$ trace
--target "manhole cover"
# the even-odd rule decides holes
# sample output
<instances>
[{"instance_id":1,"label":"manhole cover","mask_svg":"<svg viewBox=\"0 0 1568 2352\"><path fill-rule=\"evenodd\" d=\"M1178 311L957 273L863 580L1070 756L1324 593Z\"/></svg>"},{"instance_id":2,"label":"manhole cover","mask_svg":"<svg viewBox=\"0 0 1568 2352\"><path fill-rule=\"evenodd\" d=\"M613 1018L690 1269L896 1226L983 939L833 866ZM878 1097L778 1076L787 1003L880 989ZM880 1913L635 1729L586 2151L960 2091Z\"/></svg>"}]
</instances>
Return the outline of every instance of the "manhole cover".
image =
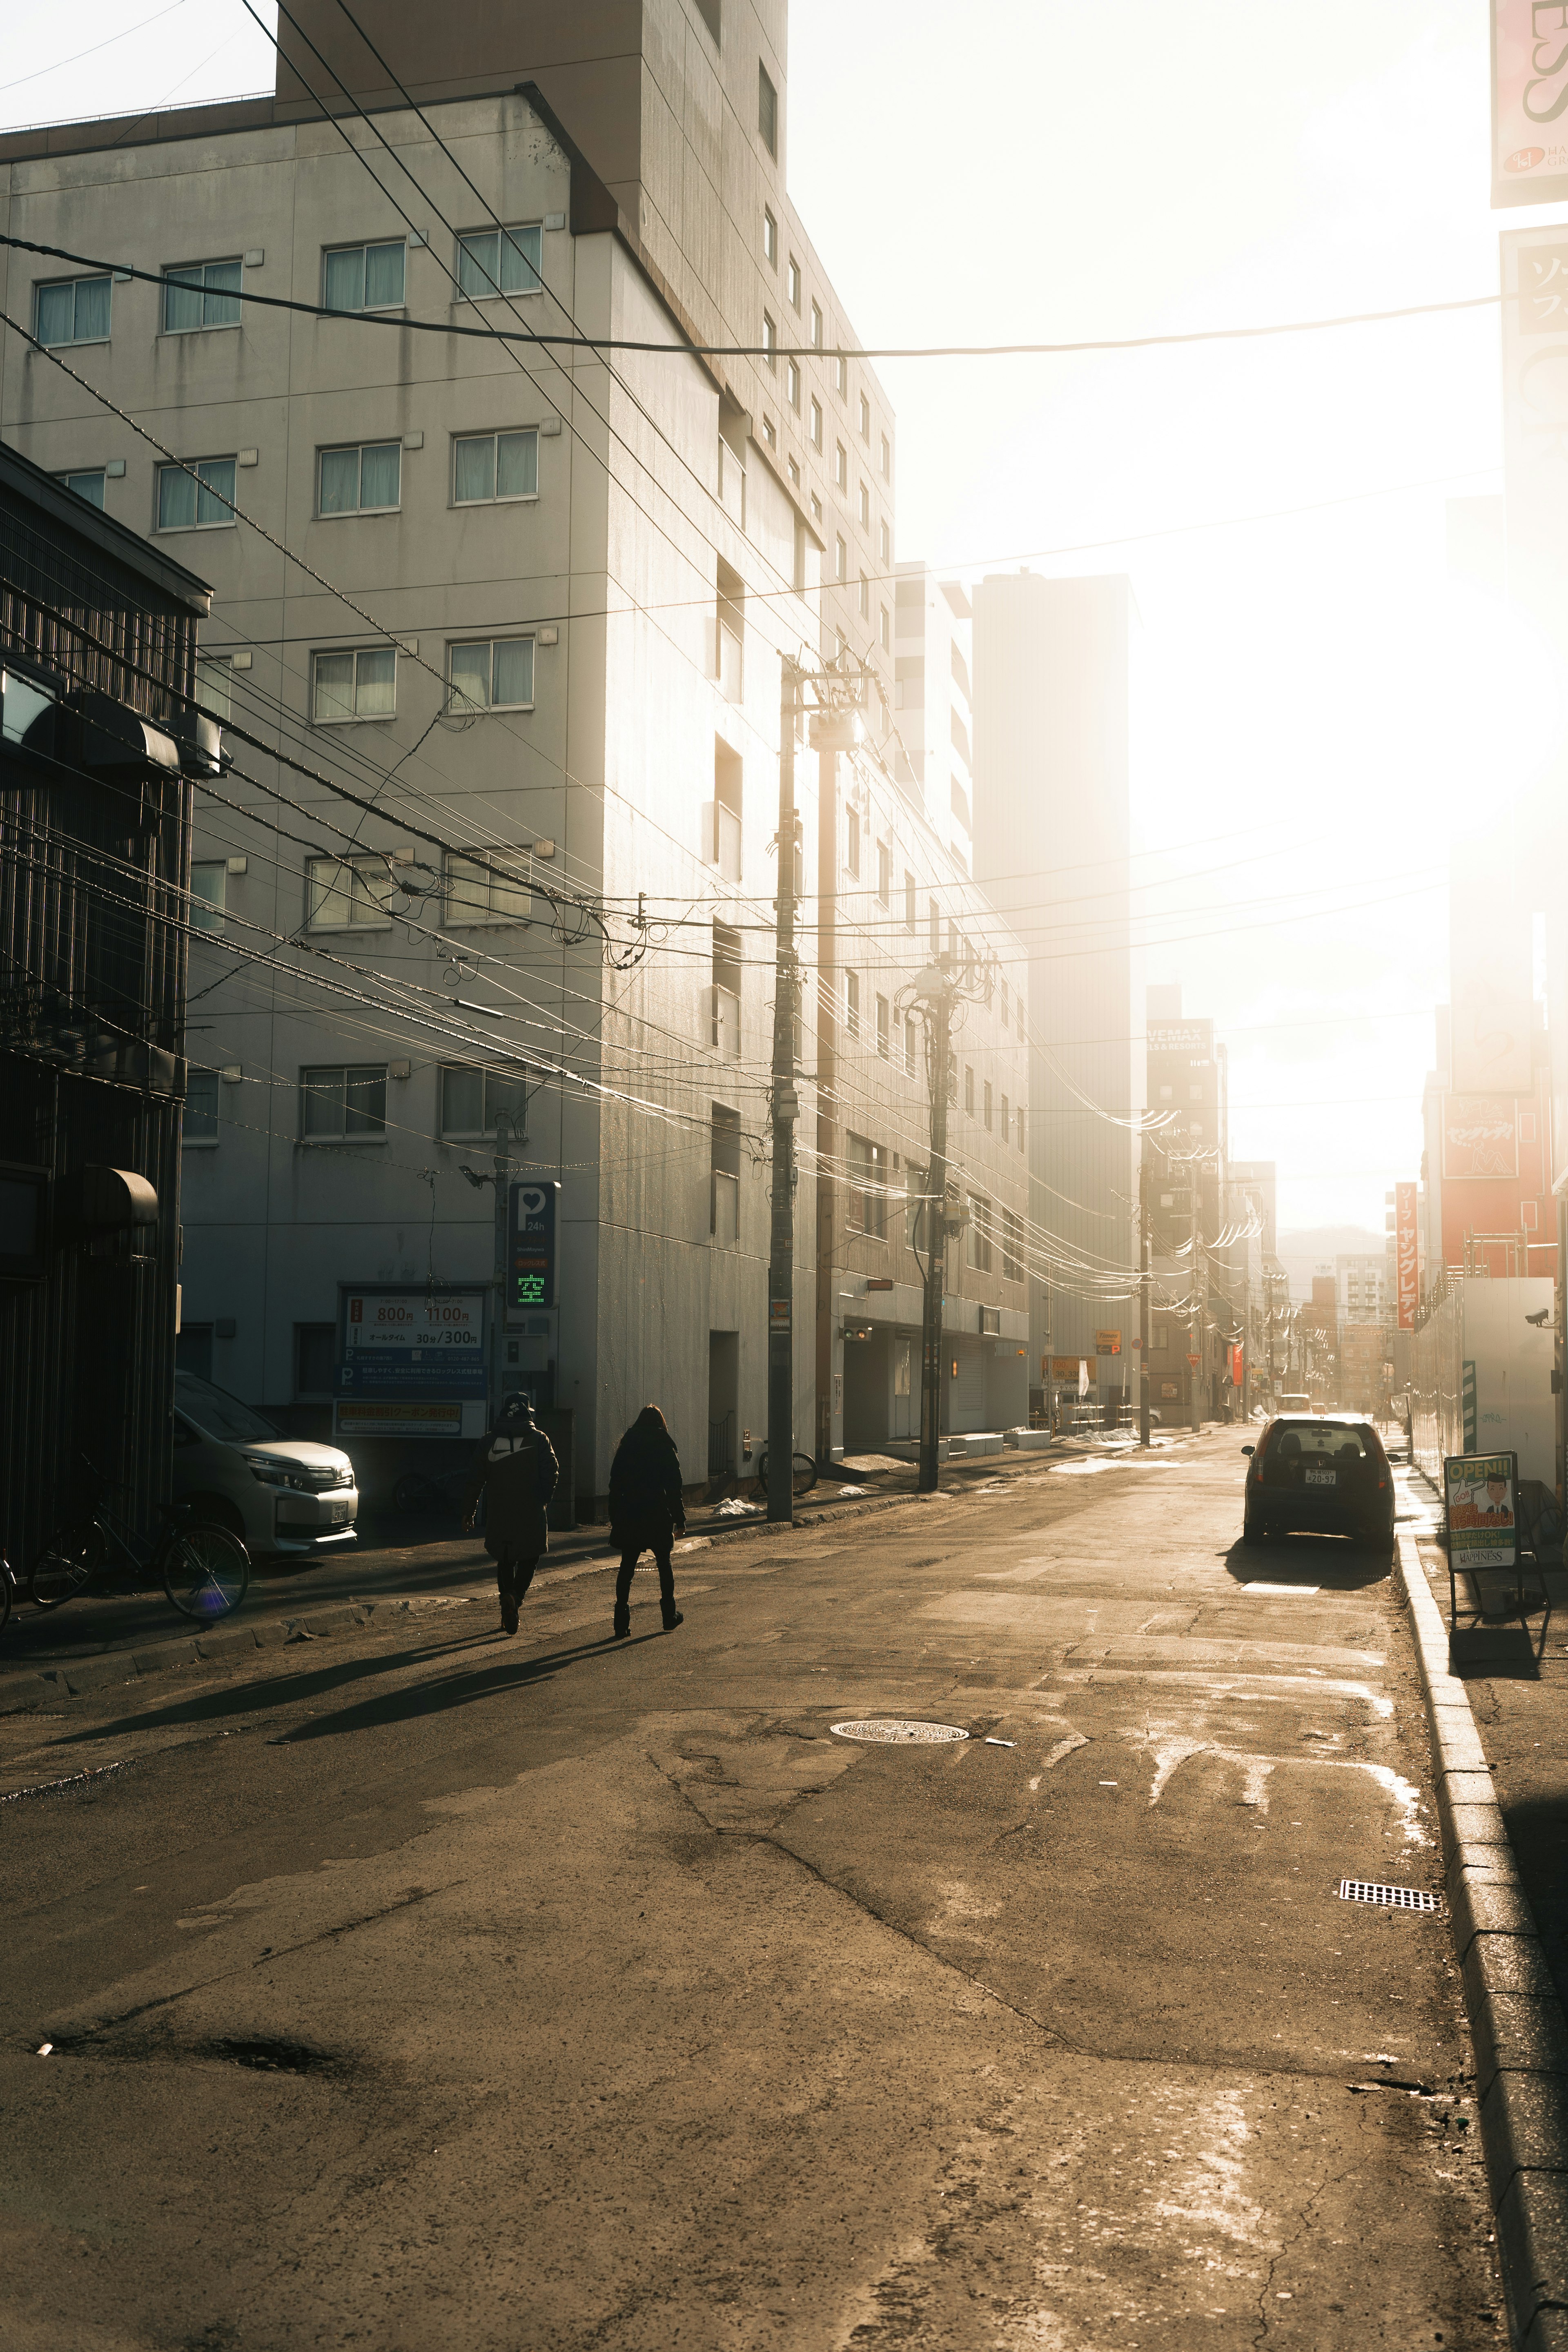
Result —
<instances>
[{"instance_id":1,"label":"manhole cover","mask_svg":"<svg viewBox=\"0 0 1568 2352\"><path fill-rule=\"evenodd\" d=\"M1436 1913L1438 1909L1438 1898L1430 1892L1407 1886L1384 1885L1346 1879L1340 1885L1340 1899L1427 1913Z\"/></svg>"},{"instance_id":2,"label":"manhole cover","mask_svg":"<svg viewBox=\"0 0 1568 2352\"><path fill-rule=\"evenodd\" d=\"M942 1743L966 1740L970 1735L962 1728L938 1723L891 1718L845 1721L829 1727L836 1736L860 1742L892 1744Z\"/></svg>"}]
</instances>

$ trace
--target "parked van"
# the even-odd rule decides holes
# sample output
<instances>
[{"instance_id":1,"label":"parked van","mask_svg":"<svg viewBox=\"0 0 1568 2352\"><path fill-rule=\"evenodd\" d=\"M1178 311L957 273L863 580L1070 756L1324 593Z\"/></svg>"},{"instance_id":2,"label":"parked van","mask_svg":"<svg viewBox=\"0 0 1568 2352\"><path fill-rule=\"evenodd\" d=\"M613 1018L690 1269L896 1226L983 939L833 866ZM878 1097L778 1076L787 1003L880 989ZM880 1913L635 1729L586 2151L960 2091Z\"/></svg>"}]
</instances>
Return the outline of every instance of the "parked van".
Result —
<instances>
[{"instance_id":1,"label":"parked van","mask_svg":"<svg viewBox=\"0 0 1568 2352\"><path fill-rule=\"evenodd\" d=\"M174 1381L174 1496L200 1502L204 1515L216 1519L240 1536L252 1554L300 1555L353 1547L359 1497L353 1464L341 1449L316 1442L286 1437L258 1410L187 1370L176 1370Z\"/></svg>"}]
</instances>

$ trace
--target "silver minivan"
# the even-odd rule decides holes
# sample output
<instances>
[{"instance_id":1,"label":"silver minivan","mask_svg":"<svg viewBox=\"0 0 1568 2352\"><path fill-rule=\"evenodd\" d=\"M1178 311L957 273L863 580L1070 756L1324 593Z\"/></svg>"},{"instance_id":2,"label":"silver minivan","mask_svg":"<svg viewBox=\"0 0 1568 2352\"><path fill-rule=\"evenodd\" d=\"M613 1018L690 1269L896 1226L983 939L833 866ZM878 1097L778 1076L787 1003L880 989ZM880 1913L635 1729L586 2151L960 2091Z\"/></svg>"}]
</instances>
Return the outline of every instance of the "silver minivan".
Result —
<instances>
[{"instance_id":1,"label":"silver minivan","mask_svg":"<svg viewBox=\"0 0 1568 2352\"><path fill-rule=\"evenodd\" d=\"M200 1501L205 1512L240 1536L253 1555L324 1553L353 1546L359 1497L353 1465L345 1453L331 1444L286 1437L258 1410L187 1370L177 1370L174 1377L174 1486L176 1498Z\"/></svg>"}]
</instances>

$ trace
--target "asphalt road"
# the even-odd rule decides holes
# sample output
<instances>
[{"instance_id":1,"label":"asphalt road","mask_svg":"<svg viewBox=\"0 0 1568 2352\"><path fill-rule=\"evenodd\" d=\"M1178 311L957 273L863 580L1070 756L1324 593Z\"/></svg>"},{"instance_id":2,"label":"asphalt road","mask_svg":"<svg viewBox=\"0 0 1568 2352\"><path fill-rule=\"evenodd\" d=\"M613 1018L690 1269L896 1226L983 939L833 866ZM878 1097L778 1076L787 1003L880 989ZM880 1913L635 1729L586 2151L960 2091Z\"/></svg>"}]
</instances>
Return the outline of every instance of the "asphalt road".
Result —
<instances>
[{"instance_id":1,"label":"asphalt road","mask_svg":"<svg viewBox=\"0 0 1568 2352\"><path fill-rule=\"evenodd\" d=\"M1341 1900L1342 1879L1440 1885L1412 1653L1387 1569L1342 1545L1303 1538L1241 1554L1239 1432L1227 1431L1114 1467L1081 1461L850 1522L683 1558L680 1630L661 1634L652 1575L638 1577L630 1643L609 1643L610 1573L590 1563L532 1597L513 1643L479 1608L434 1606L402 1628L258 1653L241 1673L198 1664L0 1724L0 1853L7 1934L0 1999L0 2338L18 2352L374 2347L377 2352L668 2352L668 2347L1127 2352L1127 2347L1500 2347L1506 2340L1447 1922ZM967 1741L881 1745L835 1736L834 1724L893 1717L964 1728Z\"/></svg>"}]
</instances>

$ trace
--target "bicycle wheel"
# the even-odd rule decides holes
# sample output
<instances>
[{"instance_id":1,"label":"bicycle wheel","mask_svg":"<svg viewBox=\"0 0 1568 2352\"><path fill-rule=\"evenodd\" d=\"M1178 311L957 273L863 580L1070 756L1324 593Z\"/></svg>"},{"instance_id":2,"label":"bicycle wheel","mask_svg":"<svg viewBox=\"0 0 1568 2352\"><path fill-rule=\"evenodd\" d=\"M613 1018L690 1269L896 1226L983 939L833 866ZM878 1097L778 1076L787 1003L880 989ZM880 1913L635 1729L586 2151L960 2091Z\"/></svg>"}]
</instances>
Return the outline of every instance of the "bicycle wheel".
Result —
<instances>
[{"instance_id":1,"label":"bicycle wheel","mask_svg":"<svg viewBox=\"0 0 1568 2352\"><path fill-rule=\"evenodd\" d=\"M817 1465L812 1456L797 1452L792 1456L794 1492L798 1496L808 1492L816 1485L818 1478Z\"/></svg>"},{"instance_id":2,"label":"bicycle wheel","mask_svg":"<svg viewBox=\"0 0 1568 2352\"><path fill-rule=\"evenodd\" d=\"M104 1533L94 1519L77 1522L57 1531L36 1558L28 1581L28 1598L40 1610L55 1609L82 1591L102 1564L105 1549Z\"/></svg>"},{"instance_id":3,"label":"bicycle wheel","mask_svg":"<svg viewBox=\"0 0 1568 2352\"><path fill-rule=\"evenodd\" d=\"M211 1622L232 1612L243 1601L248 1586L250 1561L245 1545L226 1529L209 1522L173 1528L164 1544L163 1560L164 1591L173 1606L185 1616Z\"/></svg>"}]
</instances>

